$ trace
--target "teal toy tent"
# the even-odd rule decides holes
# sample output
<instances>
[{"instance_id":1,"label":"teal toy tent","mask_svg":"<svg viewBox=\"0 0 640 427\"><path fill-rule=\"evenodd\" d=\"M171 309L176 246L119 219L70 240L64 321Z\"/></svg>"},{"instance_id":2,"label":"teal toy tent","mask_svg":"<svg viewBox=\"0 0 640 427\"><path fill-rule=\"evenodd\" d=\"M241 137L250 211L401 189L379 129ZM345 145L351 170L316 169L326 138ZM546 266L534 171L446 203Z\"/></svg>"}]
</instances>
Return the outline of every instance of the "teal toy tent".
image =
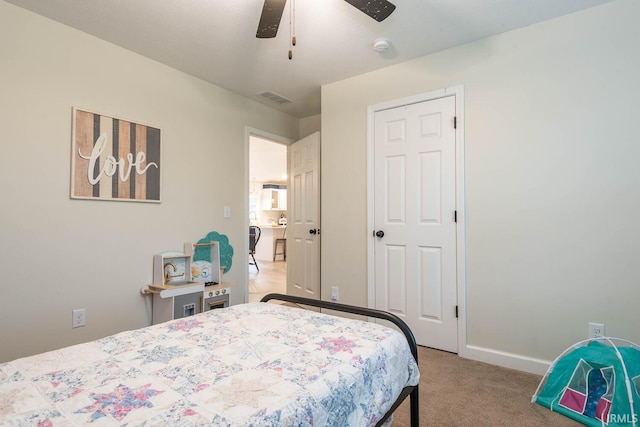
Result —
<instances>
[{"instance_id":1,"label":"teal toy tent","mask_svg":"<svg viewBox=\"0 0 640 427\"><path fill-rule=\"evenodd\" d=\"M579 342L566 350L551 364L533 396L532 401L589 426L623 426L636 427L640 425L640 347L630 341L614 338L600 337Z\"/></svg>"}]
</instances>

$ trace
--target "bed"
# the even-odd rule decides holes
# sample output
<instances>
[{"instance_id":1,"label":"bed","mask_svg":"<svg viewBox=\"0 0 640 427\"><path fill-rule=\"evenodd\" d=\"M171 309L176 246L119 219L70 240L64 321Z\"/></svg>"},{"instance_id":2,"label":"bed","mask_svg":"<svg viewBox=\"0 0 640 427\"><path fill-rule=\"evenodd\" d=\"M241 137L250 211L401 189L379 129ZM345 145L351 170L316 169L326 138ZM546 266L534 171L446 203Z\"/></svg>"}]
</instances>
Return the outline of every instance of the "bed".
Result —
<instances>
[{"instance_id":1,"label":"bed","mask_svg":"<svg viewBox=\"0 0 640 427\"><path fill-rule=\"evenodd\" d=\"M258 303L241 304L114 335L93 341L0 364L0 425L31 426L119 425L136 426L373 426L390 425L392 413L406 397L410 398L411 426L418 427L418 371L416 345L410 330L400 319L388 313L364 308L274 294L270 294ZM373 323L296 308L297 303L393 321L401 331ZM279 298L280 303L266 302Z\"/></svg>"}]
</instances>

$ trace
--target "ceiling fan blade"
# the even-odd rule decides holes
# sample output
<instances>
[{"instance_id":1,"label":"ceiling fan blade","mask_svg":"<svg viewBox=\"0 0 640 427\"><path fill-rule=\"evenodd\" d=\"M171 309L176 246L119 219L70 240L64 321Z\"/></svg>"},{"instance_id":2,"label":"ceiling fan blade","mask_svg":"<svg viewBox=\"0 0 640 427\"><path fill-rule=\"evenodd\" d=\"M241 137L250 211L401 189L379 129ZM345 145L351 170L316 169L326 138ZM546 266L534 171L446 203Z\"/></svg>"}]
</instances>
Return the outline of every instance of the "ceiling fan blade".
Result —
<instances>
[{"instance_id":1,"label":"ceiling fan blade","mask_svg":"<svg viewBox=\"0 0 640 427\"><path fill-rule=\"evenodd\" d=\"M381 22L384 20L395 10L396 6L393 4L386 0L344 0L346 1L367 15L379 22Z\"/></svg>"},{"instance_id":2,"label":"ceiling fan blade","mask_svg":"<svg viewBox=\"0 0 640 427\"><path fill-rule=\"evenodd\" d=\"M265 0L256 35L257 38L272 38L276 37L278 29L286 2L286 0Z\"/></svg>"}]
</instances>

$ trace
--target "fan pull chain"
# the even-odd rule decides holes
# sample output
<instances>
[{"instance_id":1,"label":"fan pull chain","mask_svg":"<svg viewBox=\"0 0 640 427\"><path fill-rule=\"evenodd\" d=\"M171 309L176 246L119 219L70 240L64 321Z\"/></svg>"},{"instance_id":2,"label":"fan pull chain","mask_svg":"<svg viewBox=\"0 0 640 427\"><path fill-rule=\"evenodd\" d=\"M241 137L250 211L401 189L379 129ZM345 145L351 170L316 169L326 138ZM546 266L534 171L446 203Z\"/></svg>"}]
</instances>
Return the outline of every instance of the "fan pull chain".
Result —
<instances>
[{"instance_id":1,"label":"fan pull chain","mask_svg":"<svg viewBox=\"0 0 640 427\"><path fill-rule=\"evenodd\" d=\"M296 45L295 26L295 0L290 0L290 47L288 52L288 56L289 60L292 60L293 54L292 48Z\"/></svg>"},{"instance_id":2,"label":"fan pull chain","mask_svg":"<svg viewBox=\"0 0 640 427\"><path fill-rule=\"evenodd\" d=\"M292 45L295 46L296 46L296 37L295 14L295 0L291 0L293 11L293 21L292 28L293 26L292 39Z\"/></svg>"}]
</instances>

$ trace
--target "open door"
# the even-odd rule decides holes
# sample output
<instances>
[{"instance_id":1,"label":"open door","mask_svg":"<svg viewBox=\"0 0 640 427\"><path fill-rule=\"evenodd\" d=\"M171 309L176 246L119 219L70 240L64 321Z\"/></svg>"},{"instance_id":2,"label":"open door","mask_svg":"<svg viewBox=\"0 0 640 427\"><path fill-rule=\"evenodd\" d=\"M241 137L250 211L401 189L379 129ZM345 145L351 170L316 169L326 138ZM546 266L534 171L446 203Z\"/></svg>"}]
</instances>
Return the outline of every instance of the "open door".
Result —
<instances>
[{"instance_id":1,"label":"open door","mask_svg":"<svg viewBox=\"0 0 640 427\"><path fill-rule=\"evenodd\" d=\"M316 132L290 145L288 151L289 179L288 203L287 272L287 294L320 300L320 181L319 177L320 169L320 133Z\"/></svg>"}]
</instances>

